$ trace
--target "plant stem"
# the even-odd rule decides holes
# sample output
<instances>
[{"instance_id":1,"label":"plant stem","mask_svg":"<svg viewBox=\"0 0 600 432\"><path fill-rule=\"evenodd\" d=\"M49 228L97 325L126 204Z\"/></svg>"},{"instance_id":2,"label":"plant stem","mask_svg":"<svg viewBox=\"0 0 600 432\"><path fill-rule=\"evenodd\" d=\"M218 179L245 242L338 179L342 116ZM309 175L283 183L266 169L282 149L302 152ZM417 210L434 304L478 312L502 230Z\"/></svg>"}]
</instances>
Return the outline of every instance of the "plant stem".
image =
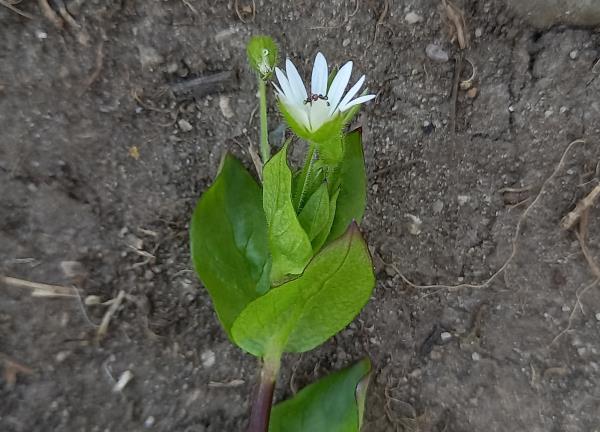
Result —
<instances>
[{"instance_id":1,"label":"plant stem","mask_svg":"<svg viewBox=\"0 0 600 432\"><path fill-rule=\"evenodd\" d=\"M270 415L275 384L280 365L280 356L264 357L260 375L260 379L255 398L253 404L249 422L248 432L268 432Z\"/></svg>"},{"instance_id":2,"label":"plant stem","mask_svg":"<svg viewBox=\"0 0 600 432\"><path fill-rule=\"evenodd\" d=\"M259 99L260 111L260 148L263 165L270 159L270 147L268 141L267 107L266 89L266 85L264 81L258 76Z\"/></svg>"},{"instance_id":3,"label":"plant stem","mask_svg":"<svg viewBox=\"0 0 600 432\"><path fill-rule=\"evenodd\" d=\"M304 201L307 187L310 180L314 159L315 147L314 143L309 143L309 147L306 159L300 175L300 179L302 186L302 188L298 197L298 212L303 207Z\"/></svg>"}]
</instances>

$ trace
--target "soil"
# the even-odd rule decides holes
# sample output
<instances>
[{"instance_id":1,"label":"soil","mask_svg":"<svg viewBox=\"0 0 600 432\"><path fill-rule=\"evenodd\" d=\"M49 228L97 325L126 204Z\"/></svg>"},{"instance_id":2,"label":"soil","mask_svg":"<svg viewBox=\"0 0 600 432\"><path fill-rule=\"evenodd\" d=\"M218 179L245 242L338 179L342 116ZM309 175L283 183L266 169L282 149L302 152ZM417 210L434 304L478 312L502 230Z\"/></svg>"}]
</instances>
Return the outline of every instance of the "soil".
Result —
<instances>
[{"instance_id":1,"label":"soil","mask_svg":"<svg viewBox=\"0 0 600 432\"><path fill-rule=\"evenodd\" d=\"M379 278L373 298L353 324L318 349L301 355L286 355L275 398L281 400L315 379L369 355L375 364L366 407L365 431L600 431L600 291L574 231L560 229L560 220L598 183L600 154L600 33L591 29L556 26L542 31L532 29L498 2L458 1L464 11L471 45L464 51L464 80L475 66L474 90L457 92L454 129L452 92L457 52L437 0L256 2L248 1L121 1L65 2L75 22L58 28L33 1L14 5L33 16L29 20L0 5L0 274L31 281L79 287L82 299L106 301L126 293L101 342L94 337L107 305L86 305L79 298L33 298L29 289L0 285L0 358L5 367L0 382L0 430L8 432L59 431L243 431L257 367L256 360L233 346L219 326L207 295L191 269L187 227L193 205L214 176L221 156L228 149L251 166L247 143L257 141L256 86L245 64L245 43L252 34L270 33L306 73L318 49L337 65L350 58L378 97L362 111L370 196L362 228L373 252ZM234 71L236 77L222 91L174 96L171 84L223 71ZM586 242L596 262L600 261L600 205L589 209ZM424 51L433 42L450 54L450 61L433 62ZM112 389L126 370L134 377L120 392ZM271 129L282 130L272 98ZM411 25L403 17L411 10L424 19ZM447 288L460 283L483 284L477 287Z\"/></svg>"}]
</instances>

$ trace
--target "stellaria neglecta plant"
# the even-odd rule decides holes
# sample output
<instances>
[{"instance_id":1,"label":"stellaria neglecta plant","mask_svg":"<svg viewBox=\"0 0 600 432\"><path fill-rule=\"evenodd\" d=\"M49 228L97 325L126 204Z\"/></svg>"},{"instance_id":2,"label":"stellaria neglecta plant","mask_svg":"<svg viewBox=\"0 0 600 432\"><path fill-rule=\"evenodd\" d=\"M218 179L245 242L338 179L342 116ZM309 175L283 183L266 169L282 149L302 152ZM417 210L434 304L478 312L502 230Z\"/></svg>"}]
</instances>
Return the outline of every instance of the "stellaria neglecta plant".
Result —
<instances>
[{"instance_id":1,"label":"stellaria neglecta plant","mask_svg":"<svg viewBox=\"0 0 600 432\"><path fill-rule=\"evenodd\" d=\"M252 37L247 46L248 62L257 76L260 112L260 150L263 165L259 183L236 158L229 154L225 155L213 184L202 195L193 214L190 229L191 254L195 269L210 295L219 320L231 341L260 360L262 369L247 429L251 432L309 431L314 432L357 432L361 428L370 364L368 358L306 387L292 398L278 404L271 410L274 387L283 353L301 353L319 346L350 323L370 298L375 280L369 251L358 227L365 209L366 182L361 130L347 131L347 126L362 104L376 97L365 93L357 95L366 81L363 75L346 91L351 77L353 62L347 62L335 73L330 73L325 56L317 53L312 71L310 93L293 63L287 58L285 73L276 66L279 60L277 46L269 36ZM278 82L273 85L280 110L291 131L306 144L306 155L302 167L290 168L287 155L292 142L291 138L272 156L268 138L267 115L267 87L274 74Z\"/></svg>"}]
</instances>

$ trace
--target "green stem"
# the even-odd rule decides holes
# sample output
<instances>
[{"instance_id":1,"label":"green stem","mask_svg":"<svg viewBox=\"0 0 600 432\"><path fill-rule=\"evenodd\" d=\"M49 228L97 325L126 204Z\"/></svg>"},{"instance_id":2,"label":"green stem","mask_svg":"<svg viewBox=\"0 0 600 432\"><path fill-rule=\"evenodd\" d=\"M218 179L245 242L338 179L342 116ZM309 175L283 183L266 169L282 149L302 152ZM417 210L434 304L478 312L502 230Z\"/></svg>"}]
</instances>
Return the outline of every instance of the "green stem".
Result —
<instances>
[{"instance_id":1,"label":"green stem","mask_svg":"<svg viewBox=\"0 0 600 432\"><path fill-rule=\"evenodd\" d=\"M269 422L273 396L276 380L279 371L281 355L278 355L264 358L260 375L260 380L258 386L249 421L248 432L268 432Z\"/></svg>"},{"instance_id":2,"label":"green stem","mask_svg":"<svg viewBox=\"0 0 600 432\"><path fill-rule=\"evenodd\" d=\"M267 107L266 86L265 82L258 76L259 99L260 111L260 148L262 160L264 165L270 158L270 147L268 141Z\"/></svg>"},{"instance_id":3,"label":"green stem","mask_svg":"<svg viewBox=\"0 0 600 432\"><path fill-rule=\"evenodd\" d=\"M315 146L313 143L309 143L309 147L306 159L304 165L300 174L300 183L302 187L299 192L298 199L298 212L300 211L304 203L306 192L310 179L312 172L313 163L314 163Z\"/></svg>"}]
</instances>

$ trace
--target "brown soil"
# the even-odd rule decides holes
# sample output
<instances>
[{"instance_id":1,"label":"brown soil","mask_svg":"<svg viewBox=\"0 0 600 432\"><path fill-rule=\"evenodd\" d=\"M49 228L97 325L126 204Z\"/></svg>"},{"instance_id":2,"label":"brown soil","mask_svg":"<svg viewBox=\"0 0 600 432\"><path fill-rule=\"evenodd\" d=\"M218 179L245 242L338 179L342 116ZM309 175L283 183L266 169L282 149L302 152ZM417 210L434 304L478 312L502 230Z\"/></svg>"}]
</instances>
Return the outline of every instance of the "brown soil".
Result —
<instances>
[{"instance_id":1,"label":"brown soil","mask_svg":"<svg viewBox=\"0 0 600 432\"><path fill-rule=\"evenodd\" d=\"M370 179L368 208L362 227L374 252L379 277L374 297L355 323L316 351L286 357L276 396L279 400L319 377L369 354L375 367L368 398L365 431L600 431L600 289L589 284L598 278L585 260L574 232L560 230L560 220L598 183L600 152L600 33L558 26L542 32L532 30L496 2L462 1L472 45L465 52L464 77L475 64L477 96L460 90L456 102L456 133L452 133L452 92L456 50L435 0L382 2L369 0L270 2L258 0L253 18L250 1L122 1L66 2L76 23L57 28L32 0L15 5L35 18L29 20L0 5L0 274L32 281L79 286L83 298L94 295L109 301L123 290L127 295L111 321L107 335L97 344L94 333L108 306L83 304L76 298L36 298L26 289L0 285L0 430L8 432L59 431L243 431L257 361L231 345L218 325L207 294L191 270L186 229L194 203L212 179L223 151L230 150L250 165L248 142L257 140L255 83L245 64L244 42L255 33L271 34L285 52L307 70L318 49L334 62L353 59L379 97L362 111L367 162ZM222 93L173 96L168 84L231 69L238 77ZM600 263L600 207L589 211L587 242L592 256ZM410 285L441 284L483 283L508 261L519 222L520 230L512 259L492 281L476 288L420 288ZM435 64L424 54L428 43L438 43L452 60ZM128 369L134 377L122 392L112 392L116 380ZM403 18L411 10L423 16L423 22L408 25ZM228 101L234 115L222 108Z\"/></svg>"}]
</instances>

